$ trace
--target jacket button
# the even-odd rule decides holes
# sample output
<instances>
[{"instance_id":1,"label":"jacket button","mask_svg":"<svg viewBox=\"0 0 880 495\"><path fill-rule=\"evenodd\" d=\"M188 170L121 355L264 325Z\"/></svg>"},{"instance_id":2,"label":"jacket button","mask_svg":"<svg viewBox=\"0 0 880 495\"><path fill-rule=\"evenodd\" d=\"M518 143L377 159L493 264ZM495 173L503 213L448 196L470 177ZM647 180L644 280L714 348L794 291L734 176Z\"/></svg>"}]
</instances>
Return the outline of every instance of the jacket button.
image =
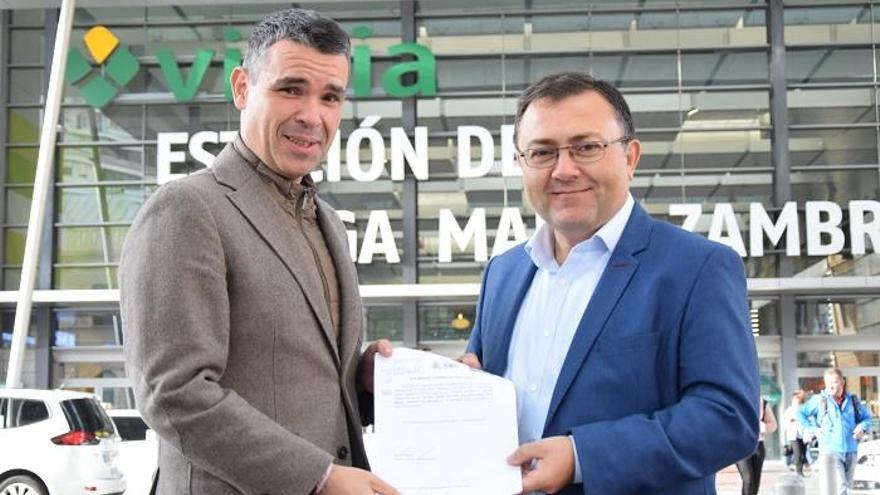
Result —
<instances>
[{"instance_id":1,"label":"jacket button","mask_svg":"<svg viewBox=\"0 0 880 495\"><path fill-rule=\"evenodd\" d=\"M337 450L337 457L341 460L346 460L348 456L349 452L347 447L343 446Z\"/></svg>"}]
</instances>

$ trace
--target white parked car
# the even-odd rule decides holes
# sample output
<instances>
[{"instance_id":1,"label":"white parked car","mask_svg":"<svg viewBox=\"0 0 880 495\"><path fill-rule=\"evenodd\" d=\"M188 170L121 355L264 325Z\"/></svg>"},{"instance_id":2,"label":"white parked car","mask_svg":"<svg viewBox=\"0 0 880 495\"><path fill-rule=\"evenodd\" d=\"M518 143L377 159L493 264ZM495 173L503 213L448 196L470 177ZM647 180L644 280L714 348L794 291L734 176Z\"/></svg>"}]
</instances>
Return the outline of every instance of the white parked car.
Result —
<instances>
[{"instance_id":1,"label":"white parked car","mask_svg":"<svg viewBox=\"0 0 880 495\"><path fill-rule=\"evenodd\" d=\"M112 422L95 396L79 392L56 390L0 389L0 495L119 495L126 491L126 483L117 465L118 449L118 436Z\"/></svg>"},{"instance_id":2,"label":"white parked car","mask_svg":"<svg viewBox=\"0 0 880 495\"><path fill-rule=\"evenodd\" d=\"M158 465L158 440L154 432L146 425L138 411L133 409L111 409L107 411L114 422L121 441L119 445L119 467L125 478L128 488L125 495L149 495L153 477Z\"/></svg>"},{"instance_id":3,"label":"white parked car","mask_svg":"<svg viewBox=\"0 0 880 495\"><path fill-rule=\"evenodd\" d=\"M857 487L868 489L873 489L880 488L880 439L860 443L858 447L857 462L854 475L854 482Z\"/></svg>"}]
</instances>

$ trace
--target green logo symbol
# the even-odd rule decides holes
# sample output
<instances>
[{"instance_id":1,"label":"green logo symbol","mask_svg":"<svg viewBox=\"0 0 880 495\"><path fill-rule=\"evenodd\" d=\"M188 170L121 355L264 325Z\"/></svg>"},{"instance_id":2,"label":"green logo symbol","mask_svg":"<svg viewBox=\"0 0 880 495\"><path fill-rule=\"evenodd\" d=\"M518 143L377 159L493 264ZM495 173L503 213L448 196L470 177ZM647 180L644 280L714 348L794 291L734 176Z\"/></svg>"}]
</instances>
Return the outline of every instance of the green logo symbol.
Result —
<instances>
[{"instance_id":1,"label":"green logo symbol","mask_svg":"<svg viewBox=\"0 0 880 495\"><path fill-rule=\"evenodd\" d=\"M77 87L89 105L100 109L114 98L136 75L141 65L126 46L121 45L118 39L110 30L103 26L95 26L85 34L83 40L92 58L99 65L100 71L93 71L89 61L77 47L69 50L65 75L66 82Z\"/></svg>"}]
</instances>

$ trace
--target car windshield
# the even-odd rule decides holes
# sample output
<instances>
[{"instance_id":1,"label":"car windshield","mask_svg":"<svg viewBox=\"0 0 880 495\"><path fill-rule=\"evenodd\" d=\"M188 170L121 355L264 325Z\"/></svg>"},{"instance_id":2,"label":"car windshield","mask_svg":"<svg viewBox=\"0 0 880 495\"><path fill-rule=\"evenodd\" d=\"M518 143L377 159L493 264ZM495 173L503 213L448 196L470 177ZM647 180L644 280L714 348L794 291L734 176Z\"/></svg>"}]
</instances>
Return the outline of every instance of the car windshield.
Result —
<instances>
[{"instance_id":1,"label":"car windshield","mask_svg":"<svg viewBox=\"0 0 880 495\"><path fill-rule=\"evenodd\" d=\"M138 417L114 416L113 420L118 430L119 435L123 441L130 441L145 440L148 428L144 421Z\"/></svg>"},{"instance_id":2,"label":"car windshield","mask_svg":"<svg viewBox=\"0 0 880 495\"><path fill-rule=\"evenodd\" d=\"M86 431L94 434L100 438L111 436L116 432L112 422L102 407L96 400L84 398L85 399L74 399L62 401L61 406L68 423L72 430L77 430Z\"/></svg>"}]
</instances>

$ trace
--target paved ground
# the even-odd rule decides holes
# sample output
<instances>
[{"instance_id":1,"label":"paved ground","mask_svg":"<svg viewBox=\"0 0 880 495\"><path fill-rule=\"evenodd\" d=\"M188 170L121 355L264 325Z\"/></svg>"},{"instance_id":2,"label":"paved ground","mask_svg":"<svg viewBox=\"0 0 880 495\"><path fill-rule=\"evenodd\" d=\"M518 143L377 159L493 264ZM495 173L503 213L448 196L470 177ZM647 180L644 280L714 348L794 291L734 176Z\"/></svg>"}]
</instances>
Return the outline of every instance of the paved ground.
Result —
<instances>
[{"instance_id":1,"label":"paved ground","mask_svg":"<svg viewBox=\"0 0 880 495\"><path fill-rule=\"evenodd\" d=\"M741 495L741 480L735 466L730 466L719 472L716 478L716 488L719 495ZM780 475L790 472L781 461L767 461L764 465L760 491L760 495L773 495L773 488ZM818 473L811 473L807 472L805 477L806 495L819 495ZM880 495L880 490L858 490L851 492L855 495Z\"/></svg>"}]
</instances>

